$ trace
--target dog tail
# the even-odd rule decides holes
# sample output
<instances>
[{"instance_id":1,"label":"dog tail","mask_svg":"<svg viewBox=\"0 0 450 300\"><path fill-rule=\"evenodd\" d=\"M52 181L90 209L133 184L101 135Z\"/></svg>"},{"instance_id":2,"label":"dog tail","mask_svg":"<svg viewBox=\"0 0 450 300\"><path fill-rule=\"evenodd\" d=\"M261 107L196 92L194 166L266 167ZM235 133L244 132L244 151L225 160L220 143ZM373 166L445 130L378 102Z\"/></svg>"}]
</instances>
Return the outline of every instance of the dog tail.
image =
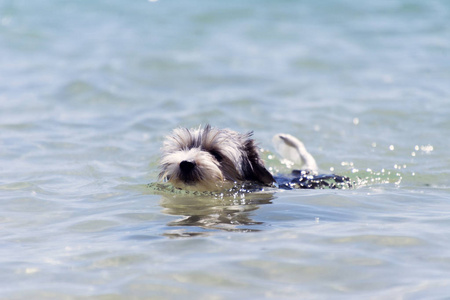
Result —
<instances>
[{"instance_id":1,"label":"dog tail","mask_svg":"<svg viewBox=\"0 0 450 300\"><path fill-rule=\"evenodd\" d=\"M284 158L290 160L294 163L300 164L302 169L316 173L318 172L318 167L316 162L314 158L306 149L303 143L298 139L291 135L282 133L274 136L272 141L277 152Z\"/></svg>"}]
</instances>

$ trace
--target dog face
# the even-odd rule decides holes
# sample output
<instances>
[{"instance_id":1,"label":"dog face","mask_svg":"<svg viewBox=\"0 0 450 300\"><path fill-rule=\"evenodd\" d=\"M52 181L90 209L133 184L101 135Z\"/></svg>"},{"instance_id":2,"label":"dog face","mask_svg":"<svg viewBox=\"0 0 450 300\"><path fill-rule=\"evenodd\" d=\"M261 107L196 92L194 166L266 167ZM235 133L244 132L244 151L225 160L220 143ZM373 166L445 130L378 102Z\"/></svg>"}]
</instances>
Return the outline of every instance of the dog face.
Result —
<instances>
[{"instance_id":1,"label":"dog face","mask_svg":"<svg viewBox=\"0 0 450 300\"><path fill-rule=\"evenodd\" d=\"M216 129L208 125L203 128L193 129L179 128L174 130L172 134L167 137L163 145L160 163L161 171L159 175L160 180L167 181L177 188L200 191L214 191L230 187L236 182L249 181L266 185L272 184L275 180L265 167L254 141L251 137L252 133L243 134L227 129Z\"/></svg>"}]
</instances>

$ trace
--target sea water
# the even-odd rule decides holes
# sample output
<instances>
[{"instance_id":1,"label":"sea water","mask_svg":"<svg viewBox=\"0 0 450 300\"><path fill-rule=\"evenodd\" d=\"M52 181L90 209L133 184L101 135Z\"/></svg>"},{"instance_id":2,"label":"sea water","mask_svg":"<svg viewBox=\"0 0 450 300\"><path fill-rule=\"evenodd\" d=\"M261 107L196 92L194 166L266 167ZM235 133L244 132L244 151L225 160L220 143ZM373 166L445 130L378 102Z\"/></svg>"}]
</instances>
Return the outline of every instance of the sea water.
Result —
<instances>
[{"instance_id":1,"label":"sea water","mask_svg":"<svg viewBox=\"0 0 450 300\"><path fill-rule=\"evenodd\" d=\"M215 1L108 1L0 0L0 270L0 299L409 299L448 299L450 295L450 22L450 2L445 0L353 1L348 0L300 1L287 0ZM243 132L253 131L268 168L275 174L289 172L292 167L276 154L270 141L275 133L289 133L301 139L317 161L322 173L348 176L355 184L353 189L241 191L209 195L187 194L155 190L152 186L157 180L159 150L165 135L177 126L192 127L207 123Z\"/></svg>"}]
</instances>

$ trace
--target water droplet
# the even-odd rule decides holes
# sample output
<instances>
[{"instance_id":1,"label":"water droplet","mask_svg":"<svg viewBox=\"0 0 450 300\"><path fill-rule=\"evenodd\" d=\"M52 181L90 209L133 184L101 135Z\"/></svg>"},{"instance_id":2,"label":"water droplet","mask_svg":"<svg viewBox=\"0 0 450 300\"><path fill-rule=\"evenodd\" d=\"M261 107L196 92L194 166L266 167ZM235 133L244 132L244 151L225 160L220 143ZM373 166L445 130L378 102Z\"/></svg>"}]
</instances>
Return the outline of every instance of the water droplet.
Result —
<instances>
[{"instance_id":1,"label":"water droplet","mask_svg":"<svg viewBox=\"0 0 450 300\"><path fill-rule=\"evenodd\" d=\"M25 268L25 274L33 274L39 272L39 269L37 268Z\"/></svg>"},{"instance_id":2,"label":"water droplet","mask_svg":"<svg viewBox=\"0 0 450 300\"><path fill-rule=\"evenodd\" d=\"M435 148L431 145L422 145L421 147L420 145L420 150L428 154L429 153L433 151L434 149Z\"/></svg>"}]
</instances>

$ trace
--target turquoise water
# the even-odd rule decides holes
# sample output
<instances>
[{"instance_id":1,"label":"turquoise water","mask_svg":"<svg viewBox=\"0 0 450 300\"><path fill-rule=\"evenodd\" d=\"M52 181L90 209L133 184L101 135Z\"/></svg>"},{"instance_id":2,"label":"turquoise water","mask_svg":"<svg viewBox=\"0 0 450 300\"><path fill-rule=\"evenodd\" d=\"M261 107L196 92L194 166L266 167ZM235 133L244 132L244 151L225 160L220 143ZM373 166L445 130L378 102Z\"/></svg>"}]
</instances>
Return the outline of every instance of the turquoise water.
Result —
<instances>
[{"instance_id":1,"label":"turquoise water","mask_svg":"<svg viewBox=\"0 0 450 300\"><path fill-rule=\"evenodd\" d=\"M445 0L353 1L165 1L5 1L0 1L0 268L0 299L402 299L447 299L450 294L450 156L450 2ZM196 126L207 123L244 132L252 130L268 166L274 173L289 171L273 151L271 136L282 131L299 137L315 157L323 173L333 172L351 177L357 186L350 190L301 190L205 196L159 193L147 186L157 180L159 149L165 136L176 126Z\"/></svg>"}]
</instances>

